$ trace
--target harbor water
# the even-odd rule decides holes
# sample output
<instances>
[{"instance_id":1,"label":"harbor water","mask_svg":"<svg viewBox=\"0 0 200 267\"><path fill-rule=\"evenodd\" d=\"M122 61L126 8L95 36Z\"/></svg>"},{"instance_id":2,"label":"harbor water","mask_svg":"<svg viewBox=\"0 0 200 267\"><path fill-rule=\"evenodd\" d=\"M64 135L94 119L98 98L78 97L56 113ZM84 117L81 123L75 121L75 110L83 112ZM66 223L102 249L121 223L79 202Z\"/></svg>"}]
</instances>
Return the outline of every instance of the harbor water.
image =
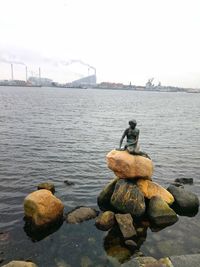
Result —
<instances>
[{"instance_id":1,"label":"harbor water","mask_svg":"<svg viewBox=\"0 0 200 267\"><path fill-rule=\"evenodd\" d=\"M56 189L55 195L64 203L66 213L77 206L89 206L98 210L97 197L102 188L115 176L107 167L105 157L110 150L118 147L122 133L127 128L129 119L137 119L140 136L139 140L141 149L149 154L154 164L154 171L153 180L166 188L177 178L193 178L195 183L184 187L200 196L200 94L186 93L143 92L127 90L106 90L84 89L5 87L0 87L0 254L0 258L4 259L0 266L14 259L32 260L40 267L58 267L113 266L113 260L108 254L108 233L96 229L92 220L76 225L70 225L65 222L54 232L44 237L34 239L29 235L24 227L23 199L31 192L37 189L37 185L42 182L53 182ZM179 216L179 221L175 224L155 233L148 229L146 238L141 245L139 250L143 255L158 258L171 255L191 254L200 253L200 213L193 217ZM65 180L71 181L74 185L66 185Z\"/></svg>"}]
</instances>

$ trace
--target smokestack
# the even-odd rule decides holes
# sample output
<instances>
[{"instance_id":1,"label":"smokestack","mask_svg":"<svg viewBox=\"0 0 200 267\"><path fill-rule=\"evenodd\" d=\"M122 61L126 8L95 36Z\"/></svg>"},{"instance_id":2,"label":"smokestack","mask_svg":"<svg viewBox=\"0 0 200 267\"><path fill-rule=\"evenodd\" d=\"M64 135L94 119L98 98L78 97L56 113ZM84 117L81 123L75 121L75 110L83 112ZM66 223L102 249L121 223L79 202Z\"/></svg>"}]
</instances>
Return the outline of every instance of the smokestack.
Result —
<instances>
[{"instance_id":1,"label":"smokestack","mask_svg":"<svg viewBox=\"0 0 200 267\"><path fill-rule=\"evenodd\" d=\"M15 79L14 78L13 71L13 64L11 62L11 80Z\"/></svg>"},{"instance_id":2,"label":"smokestack","mask_svg":"<svg viewBox=\"0 0 200 267\"><path fill-rule=\"evenodd\" d=\"M39 77L41 80L41 70L39 66Z\"/></svg>"},{"instance_id":3,"label":"smokestack","mask_svg":"<svg viewBox=\"0 0 200 267\"><path fill-rule=\"evenodd\" d=\"M26 81L27 83L28 77L28 70L26 65L25 68Z\"/></svg>"}]
</instances>

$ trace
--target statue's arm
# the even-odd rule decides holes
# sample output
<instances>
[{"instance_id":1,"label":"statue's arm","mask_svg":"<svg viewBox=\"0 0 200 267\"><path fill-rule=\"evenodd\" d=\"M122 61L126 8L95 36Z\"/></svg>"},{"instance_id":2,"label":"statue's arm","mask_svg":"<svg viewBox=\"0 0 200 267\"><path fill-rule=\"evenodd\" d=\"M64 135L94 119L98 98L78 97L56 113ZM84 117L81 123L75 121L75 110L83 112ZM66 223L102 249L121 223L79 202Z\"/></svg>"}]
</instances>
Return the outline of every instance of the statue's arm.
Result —
<instances>
[{"instance_id":1,"label":"statue's arm","mask_svg":"<svg viewBox=\"0 0 200 267\"><path fill-rule=\"evenodd\" d=\"M127 130L125 130L120 140L120 143L119 148L121 148L123 141L123 140L127 134Z\"/></svg>"}]
</instances>

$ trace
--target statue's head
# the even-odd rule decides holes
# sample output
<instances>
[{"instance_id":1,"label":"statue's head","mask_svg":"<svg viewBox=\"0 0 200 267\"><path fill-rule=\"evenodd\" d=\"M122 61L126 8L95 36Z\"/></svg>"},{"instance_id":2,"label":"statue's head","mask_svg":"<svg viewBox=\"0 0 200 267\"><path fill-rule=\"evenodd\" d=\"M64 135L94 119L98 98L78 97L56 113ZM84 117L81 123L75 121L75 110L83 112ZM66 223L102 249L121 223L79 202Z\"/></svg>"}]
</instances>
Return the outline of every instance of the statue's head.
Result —
<instances>
[{"instance_id":1,"label":"statue's head","mask_svg":"<svg viewBox=\"0 0 200 267\"><path fill-rule=\"evenodd\" d=\"M137 124L136 120L132 119L134 120L131 120L130 119L129 124L131 128L135 128Z\"/></svg>"}]
</instances>

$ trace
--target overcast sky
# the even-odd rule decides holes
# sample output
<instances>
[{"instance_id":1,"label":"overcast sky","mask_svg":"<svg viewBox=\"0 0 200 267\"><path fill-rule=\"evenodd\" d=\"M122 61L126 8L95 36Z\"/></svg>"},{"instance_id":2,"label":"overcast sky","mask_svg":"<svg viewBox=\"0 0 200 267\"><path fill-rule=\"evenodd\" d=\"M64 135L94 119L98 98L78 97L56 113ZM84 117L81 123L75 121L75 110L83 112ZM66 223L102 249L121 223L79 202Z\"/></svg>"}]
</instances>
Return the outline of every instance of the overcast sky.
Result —
<instances>
[{"instance_id":1,"label":"overcast sky","mask_svg":"<svg viewBox=\"0 0 200 267\"><path fill-rule=\"evenodd\" d=\"M37 74L40 65L43 76L50 77L57 81L64 82L78 78L88 73L88 67L77 63L66 66L62 63L71 59L80 60L96 68L98 82L107 81L128 83L144 85L148 78L155 77L156 82L161 81L163 85L174 85L188 87L200 87L200 0L0 0L0 79L10 78L10 65L4 61L24 62L28 67L29 75ZM14 68L14 78L25 79L24 65L16 64ZM91 68L89 74L94 73Z\"/></svg>"}]
</instances>

